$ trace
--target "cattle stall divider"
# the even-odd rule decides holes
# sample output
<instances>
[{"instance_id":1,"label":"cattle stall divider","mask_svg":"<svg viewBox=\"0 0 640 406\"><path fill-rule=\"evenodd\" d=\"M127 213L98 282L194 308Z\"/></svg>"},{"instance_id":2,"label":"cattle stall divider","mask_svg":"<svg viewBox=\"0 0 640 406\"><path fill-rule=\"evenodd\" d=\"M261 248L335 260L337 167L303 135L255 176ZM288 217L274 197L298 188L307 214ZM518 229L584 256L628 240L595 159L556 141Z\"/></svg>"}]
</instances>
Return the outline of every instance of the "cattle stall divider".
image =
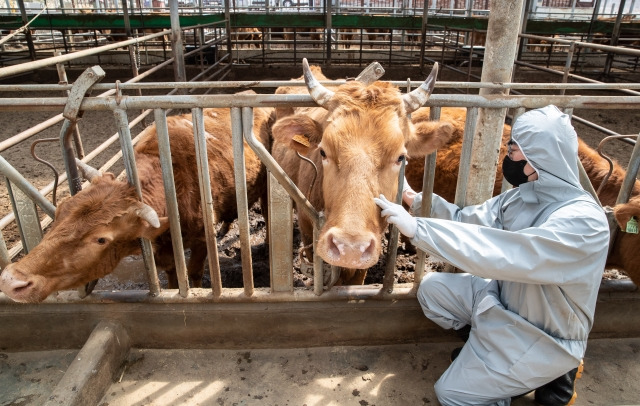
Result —
<instances>
[{"instance_id":1,"label":"cattle stall divider","mask_svg":"<svg viewBox=\"0 0 640 406\"><path fill-rule=\"evenodd\" d=\"M153 109L161 146L161 164L170 210L170 219L180 288L176 290L160 289L155 269L148 269L150 290L95 291L84 298L76 291L63 291L49 297L41 304L16 304L0 294L0 341L4 347L19 349L80 348L98 323L105 320L125 329L133 347L156 348L270 348L447 341L454 336L425 320L415 297L415 283L393 283L390 289L379 284L356 286L335 286L325 290L322 283L315 283L313 290L294 287L292 282L291 211L293 199L301 210L307 210L321 221L321 217L252 134L253 108L266 106L311 107L316 105L309 95L227 94L142 96L117 94L105 97L84 97L80 106L82 110L112 111L116 120L128 181L138 184L133 153L133 141L126 112ZM225 288L219 283L220 273L213 222L211 192L206 185L206 156L203 108L231 108L233 142L244 288ZM175 192L172 180L171 158L166 120L168 109L187 109L192 111L201 185L202 208L209 223L206 230L212 289L190 288L184 268L185 255L181 248ZM248 212L244 171L244 139L269 169L269 225L272 235L270 248L271 288L254 288L252 282ZM436 119L442 107L463 107L468 109L468 117L475 117L476 109L489 108L529 109L554 104L564 109L633 109L640 105L640 96L564 96L455 95L435 93L427 103ZM603 282L592 338L639 336L640 297L630 283ZM260 84L212 82L205 83L121 84L118 89L165 87L178 88L221 87L242 88ZM35 105L34 98L0 99L0 110L10 111ZM57 111L66 106L67 97L37 98L37 109ZM425 190L433 188L434 155L426 158ZM465 86L492 86L545 88L545 84L465 84ZM51 216L51 204L40 199L34 202ZM29 197L40 195L19 182L18 187ZM316 281L322 281L322 267L314 261ZM94 89L114 88L115 84L95 84ZM11 168L0 166L3 175L11 177ZM581 84L577 88L602 88L601 85ZM462 164L460 179L466 178L466 167ZM303 82L286 82L275 83L302 86ZM445 82L435 85L444 87L457 85ZM403 87L407 82L393 83ZM421 82L410 82L413 88Z\"/></svg>"}]
</instances>

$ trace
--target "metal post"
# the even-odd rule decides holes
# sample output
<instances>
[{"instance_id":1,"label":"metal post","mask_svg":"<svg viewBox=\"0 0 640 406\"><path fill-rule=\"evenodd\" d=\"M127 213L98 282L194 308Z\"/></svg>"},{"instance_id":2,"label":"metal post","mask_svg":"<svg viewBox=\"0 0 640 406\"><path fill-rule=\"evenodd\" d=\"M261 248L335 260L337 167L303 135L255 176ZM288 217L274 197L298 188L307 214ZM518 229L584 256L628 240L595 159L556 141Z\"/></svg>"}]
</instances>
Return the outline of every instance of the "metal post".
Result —
<instances>
[{"instance_id":1,"label":"metal post","mask_svg":"<svg viewBox=\"0 0 640 406\"><path fill-rule=\"evenodd\" d=\"M30 55L31 59L34 61L36 60L35 49L31 35L30 29L26 29L25 34ZM26 25L29 21L27 17L26 10L24 4L24 0L18 0L18 4L20 9L21 16L23 25Z\"/></svg>"},{"instance_id":2,"label":"metal post","mask_svg":"<svg viewBox=\"0 0 640 406\"><path fill-rule=\"evenodd\" d=\"M610 46L617 46L620 34L622 15L626 0L620 0L620 4L618 10L618 12L614 26L612 34L611 42ZM614 55L613 53L608 53L603 72L604 76L609 76L613 61Z\"/></svg>"},{"instance_id":3,"label":"metal post","mask_svg":"<svg viewBox=\"0 0 640 406\"><path fill-rule=\"evenodd\" d=\"M331 52L332 42L331 34L332 28L332 0L325 0L325 8L326 12L325 17L325 28L326 36L325 40L326 48L326 64L331 67L331 58L332 50Z\"/></svg>"},{"instance_id":4,"label":"metal post","mask_svg":"<svg viewBox=\"0 0 640 406\"><path fill-rule=\"evenodd\" d=\"M510 0L496 0L492 5L492 11L489 17L484 65L481 78L482 82L502 83L511 81L517 46L517 36L520 30L523 2L514 2ZM507 109L503 108L495 109L481 108L479 111L476 131L474 135L473 149L468 179L473 179L465 194L464 205L481 203L492 196L503 127ZM482 88L479 93L480 97L503 94L500 90Z\"/></svg>"},{"instance_id":5,"label":"metal post","mask_svg":"<svg viewBox=\"0 0 640 406\"><path fill-rule=\"evenodd\" d=\"M128 9L127 0L122 0L123 13L123 17L125 29L125 33L127 37L131 37L131 29L129 17L129 13Z\"/></svg>"},{"instance_id":6,"label":"metal post","mask_svg":"<svg viewBox=\"0 0 640 406\"><path fill-rule=\"evenodd\" d=\"M172 35L171 40L172 52L174 59L174 77L176 82L186 82L186 76L184 58L184 53L180 26L178 4L177 0L173 0L169 2L170 4L170 18ZM185 94L185 89L181 89L176 93L181 94Z\"/></svg>"},{"instance_id":7,"label":"metal post","mask_svg":"<svg viewBox=\"0 0 640 406\"><path fill-rule=\"evenodd\" d=\"M209 165L207 146L204 123L203 110L202 108L193 109L192 118L194 126L194 135L196 150L196 155L201 198L201 208L203 212L203 218L207 248L209 269L211 282L212 293L214 297L219 297L222 293L222 287L219 258L217 249L216 224L211 187L211 181L208 169Z\"/></svg>"},{"instance_id":8,"label":"metal post","mask_svg":"<svg viewBox=\"0 0 640 406\"><path fill-rule=\"evenodd\" d=\"M424 60L425 52L426 44L425 46L426 40L426 35L428 20L428 2L424 0L423 5L423 12L422 19L420 47L420 70L422 71L424 67ZM390 30L392 36L392 30Z\"/></svg>"}]
</instances>

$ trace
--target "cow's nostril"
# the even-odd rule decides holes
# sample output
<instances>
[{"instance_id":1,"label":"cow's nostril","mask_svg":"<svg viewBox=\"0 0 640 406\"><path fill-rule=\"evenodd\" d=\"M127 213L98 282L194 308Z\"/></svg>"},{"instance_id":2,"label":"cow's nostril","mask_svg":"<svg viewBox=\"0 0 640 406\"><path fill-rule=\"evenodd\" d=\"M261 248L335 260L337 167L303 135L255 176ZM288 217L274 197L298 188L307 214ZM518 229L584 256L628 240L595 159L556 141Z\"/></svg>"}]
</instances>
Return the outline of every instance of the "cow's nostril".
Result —
<instances>
[{"instance_id":1,"label":"cow's nostril","mask_svg":"<svg viewBox=\"0 0 640 406\"><path fill-rule=\"evenodd\" d=\"M361 247L362 257L362 261L366 261L370 258L375 254L375 240L371 239L368 245L363 244Z\"/></svg>"},{"instance_id":2,"label":"cow's nostril","mask_svg":"<svg viewBox=\"0 0 640 406\"><path fill-rule=\"evenodd\" d=\"M328 247L328 251L330 255L332 258L337 260L342 254L344 249L344 245L342 244L332 236L329 236L328 241L329 242Z\"/></svg>"},{"instance_id":3,"label":"cow's nostril","mask_svg":"<svg viewBox=\"0 0 640 406\"><path fill-rule=\"evenodd\" d=\"M340 242L334 238L331 239L332 243L332 247L333 247L338 251L339 255L344 255L344 244Z\"/></svg>"},{"instance_id":4,"label":"cow's nostril","mask_svg":"<svg viewBox=\"0 0 640 406\"><path fill-rule=\"evenodd\" d=\"M15 284L12 288L12 289L15 293L19 293L29 289L33 284L32 282L24 282L16 286Z\"/></svg>"}]
</instances>

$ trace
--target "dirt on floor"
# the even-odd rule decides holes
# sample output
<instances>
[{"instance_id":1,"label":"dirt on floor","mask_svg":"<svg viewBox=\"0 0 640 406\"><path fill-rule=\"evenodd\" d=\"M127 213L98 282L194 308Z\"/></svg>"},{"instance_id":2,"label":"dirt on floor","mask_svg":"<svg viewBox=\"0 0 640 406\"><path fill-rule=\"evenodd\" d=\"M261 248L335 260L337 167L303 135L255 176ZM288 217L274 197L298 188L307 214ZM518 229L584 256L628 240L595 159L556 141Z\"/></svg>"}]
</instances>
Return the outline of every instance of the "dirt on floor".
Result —
<instances>
[{"instance_id":1,"label":"dirt on floor","mask_svg":"<svg viewBox=\"0 0 640 406\"><path fill-rule=\"evenodd\" d=\"M461 343L448 342L379 346L348 346L288 349L240 350L192 349L177 350L131 349L127 360L116 374L114 381L97 405L102 406L228 405L311 406L353 405L361 406L438 405L433 385L449 365L449 353ZM586 351L583 377L576 384L577 398L575 406L598 405L635 405L640 398L637 383L640 378L640 338L590 340ZM77 350L28 352L0 352L0 406L23 406L44 404L77 354ZM513 402L514 406L536 406L532 393Z\"/></svg>"},{"instance_id":2,"label":"dirt on floor","mask_svg":"<svg viewBox=\"0 0 640 406\"><path fill-rule=\"evenodd\" d=\"M2 156L36 187L41 188L54 180L54 172L44 164L36 161L31 157L31 148L40 157L50 162L61 174L64 170L59 143L61 122L24 142L2 152ZM85 152L91 151L118 132L111 112L87 111L78 124ZM637 134L640 127L640 113L636 110L577 110L573 115L587 119L621 134ZM253 207L251 213L252 254L254 270L254 286L259 287L269 286L268 250L264 242L266 227L258 207ZM242 287L242 278L239 242L235 224L229 234L219 239L219 248L224 287ZM5 140L59 113L58 111L0 111L0 122L2 130L0 141ZM127 258L119 268L131 269L124 278L107 276L96 288L117 289L121 288L136 289L146 287L144 273L140 271L140 258ZM412 282L415 264L415 253L412 247L401 242L398 251L395 272L396 282ZM625 167L632 150L631 145L618 141L607 144L605 151ZM603 138L603 134L583 124L575 123L576 133L595 149ZM383 254L378 264L369 270L365 283L380 283L384 274L386 258ZM300 75L294 71L266 69L259 79L286 79ZM40 73L13 80L27 84L40 83L52 83L51 74ZM11 212L11 208L5 185L0 186L0 218ZM16 227L12 225L2 231L9 249L20 240ZM308 286L310 281L307 276L299 272L300 261L295 255L295 286ZM51 95L41 92L1 92L0 97L43 97ZM117 138L115 143L98 157L97 162L104 162L119 150ZM384 80L406 80L406 72L387 71ZM111 82L123 78L121 72L108 73L103 82ZM152 121L149 117L144 124L137 125L131 132L134 136ZM608 271L606 278L625 278L619 271ZM69 194L64 184L58 192L57 199L63 199ZM542 81L541 75L525 76L521 81ZM344 78L345 74L330 70L327 75L337 79ZM442 263L428 263L429 268L438 269ZM170 80L165 76L153 77L151 81ZM116 174L123 170L120 163L112 169ZM81 72L69 73L70 82ZM299 245L299 236L295 234L295 242ZM41 140L36 146L32 144L35 139ZM161 283L167 283L162 272ZM461 80L453 77L442 80ZM205 288L210 284L205 279ZM130 119L136 115L130 112Z\"/></svg>"}]
</instances>

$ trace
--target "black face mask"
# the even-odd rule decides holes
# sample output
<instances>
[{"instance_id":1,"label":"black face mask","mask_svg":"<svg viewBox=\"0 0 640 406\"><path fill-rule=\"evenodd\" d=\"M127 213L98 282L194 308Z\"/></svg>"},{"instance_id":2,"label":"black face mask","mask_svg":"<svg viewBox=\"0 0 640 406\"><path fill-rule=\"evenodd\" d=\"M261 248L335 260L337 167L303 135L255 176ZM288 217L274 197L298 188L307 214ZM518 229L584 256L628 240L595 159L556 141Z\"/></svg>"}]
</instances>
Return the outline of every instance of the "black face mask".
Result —
<instances>
[{"instance_id":1,"label":"black face mask","mask_svg":"<svg viewBox=\"0 0 640 406\"><path fill-rule=\"evenodd\" d=\"M517 187L524 183L528 182L528 176L524 172L524 168L528 162L526 160L514 161L507 155L503 158L502 169L504 177L509 183L515 187Z\"/></svg>"}]
</instances>

